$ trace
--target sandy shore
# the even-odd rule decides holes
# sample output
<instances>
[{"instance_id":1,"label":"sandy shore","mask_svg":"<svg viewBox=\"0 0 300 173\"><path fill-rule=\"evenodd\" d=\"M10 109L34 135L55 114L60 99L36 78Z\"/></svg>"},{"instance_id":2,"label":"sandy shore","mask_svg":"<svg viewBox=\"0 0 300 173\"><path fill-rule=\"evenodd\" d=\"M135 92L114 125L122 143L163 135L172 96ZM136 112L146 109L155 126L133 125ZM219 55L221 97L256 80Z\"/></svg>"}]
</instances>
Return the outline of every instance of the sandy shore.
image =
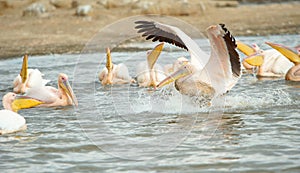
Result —
<instances>
[{"instance_id":1,"label":"sandy shore","mask_svg":"<svg viewBox=\"0 0 300 173\"><path fill-rule=\"evenodd\" d=\"M0 58L19 57L26 53L31 55L57 53L76 53L80 52L86 43L94 35L103 27L111 23L123 18L141 14L141 11L136 10L132 10L132 7L112 8L107 9L100 5L96 6L94 4L92 13L85 17L81 17L74 15L75 9L70 7L66 8L58 8L50 10L46 13L39 16L24 16L22 11L27 4L23 4L14 6L6 6L2 4L2 8L0 14L0 31L1 35L0 40ZM190 14L177 15L176 17L187 22L196 27L203 32L208 25L219 23L225 23L234 35L260 35L283 34L300 34L300 3L292 2L292 3L255 5L239 5L230 7L218 7L210 5L195 6L196 10Z\"/></svg>"}]
</instances>

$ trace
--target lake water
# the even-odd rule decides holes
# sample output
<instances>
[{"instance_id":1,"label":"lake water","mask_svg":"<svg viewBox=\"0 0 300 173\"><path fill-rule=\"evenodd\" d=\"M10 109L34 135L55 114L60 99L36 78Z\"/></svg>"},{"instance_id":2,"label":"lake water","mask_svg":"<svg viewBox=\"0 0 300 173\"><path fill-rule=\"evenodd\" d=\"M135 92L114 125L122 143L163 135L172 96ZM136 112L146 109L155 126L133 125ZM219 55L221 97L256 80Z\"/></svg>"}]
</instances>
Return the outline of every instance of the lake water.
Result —
<instances>
[{"instance_id":1,"label":"lake water","mask_svg":"<svg viewBox=\"0 0 300 173\"><path fill-rule=\"evenodd\" d=\"M220 106L209 108L200 108L192 103L190 99L176 93L171 96L163 95L167 90L155 90L140 88L135 85L111 86L103 87L98 81L97 74L104 65L104 54L83 54L81 55L50 55L29 57L29 68L37 68L51 81L48 85L57 86L57 75L61 72L66 73L73 84L74 91L79 101L79 107L37 108L22 110L18 113L26 118L28 129L19 133L0 136L0 166L1 172L300 172L300 83L287 81L283 79L265 80L259 80L254 76L249 74L243 75L236 86L224 97L219 100ZM131 75L136 76L135 67L137 63L145 60L145 50L156 45L148 42L147 44L129 44L124 47L132 47L131 51L112 52L113 62L118 63L123 62L128 66ZM0 97L12 90L12 81L19 72L22 64L22 57L0 60ZM286 35L282 36L254 37L238 37L238 39L247 43L257 43L264 48L269 48L262 42L267 41L276 42L292 46L299 44L300 35ZM180 56L188 56L187 52L165 45L165 49L157 63L164 64L171 62Z\"/></svg>"}]
</instances>

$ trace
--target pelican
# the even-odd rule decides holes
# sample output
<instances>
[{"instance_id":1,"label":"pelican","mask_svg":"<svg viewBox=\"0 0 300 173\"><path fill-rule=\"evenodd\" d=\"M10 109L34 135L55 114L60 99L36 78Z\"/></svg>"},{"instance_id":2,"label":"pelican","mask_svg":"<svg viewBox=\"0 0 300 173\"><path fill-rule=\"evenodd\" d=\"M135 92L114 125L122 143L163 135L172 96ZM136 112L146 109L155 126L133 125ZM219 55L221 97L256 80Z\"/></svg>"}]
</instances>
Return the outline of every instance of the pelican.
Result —
<instances>
[{"instance_id":1,"label":"pelican","mask_svg":"<svg viewBox=\"0 0 300 173\"><path fill-rule=\"evenodd\" d=\"M39 101L31 99L16 99L17 94L10 92L3 96L3 97L2 101L4 109L5 110L0 110L0 135L10 133L14 133L20 131L26 130L27 128L26 122L25 118L17 113L18 110L32 107L41 104Z\"/></svg>"},{"instance_id":2,"label":"pelican","mask_svg":"<svg viewBox=\"0 0 300 173\"><path fill-rule=\"evenodd\" d=\"M265 43L267 44L278 51L288 59L295 64L291 67L286 74L285 79L287 80L296 81L300 81L300 45L295 47L296 48L291 48L278 44L267 42Z\"/></svg>"},{"instance_id":3,"label":"pelican","mask_svg":"<svg viewBox=\"0 0 300 173\"><path fill-rule=\"evenodd\" d=\"M252 47L248 45L241 42L237 42L237 48L242 52L248 57L243 60L243 64L246 69L252 69L258 66L258 70L256 75L259 77L283 77L287 72L293 65L290 61L285 58L282 54L273 49L265 50L260 49L256 44L253 44Z\"/></svg>"},{"instance_id":4,"label":"pelican","mask_svg":"<svg viewBox=\"0 0 300 173\"><path fill-rule=\"evenodd\" d=\"M106 65L99 74L99 81L100 81L102 85L124 84L130 83L134 83L135 81L131 78L129 74L128 69L125 64L121 63L117 65L113 64L112 62L110 49L108 47L106 50L107 58Z\"/></svg>"},{"instance_id":5,"label":"pelican","mask_svg":"<svg viewBox=\"0 0 300 173\"><path fill-rule=\"evenodd\" d=\"M43 103L37 106L40 107L47 107L64 106L73 105L78 106L78 102L76 97L69 83L68 77L65 73L60 73L58 76L58 89L50 86L45 86L36 88L32 88L28 89L26 93L22 96L20 96L17 98L34 99L39 101Z\"/></svg>"},{"instance_id":6,"label":"pelican","mask_svg":"<svg viewBox=\"0 0 300 173\"><path fill-rule=\"evenodd\" d=\"M47 80L43 79L43 74L37 69L28 69L28 56L24 54L22 68L20 74L14 79L13 84L13 92L18 93L25 93L29 88L45 86L50 80Z\"/></svg>"},{"instance_id":7,"label":"pelican","mask_svg":"<svg viewBox=\"0 0 300 173\"><path fill-rule=\"evenodd\" d=\"M235 39L226 28L224 24L214 25L207 28L208 37L211 45L211 56L207 57L201 50L195 42L179 29L175 27L155 22L142 21L138 21L136 28L139 29L139 32L143 32L143 36L147 39L153 39L152 41L160 40L159 41L172 43L189 51L191 55L191 62L188 62L158 84L157 87L161 87L175 81L175 88L182 94L190 96L203 97L205 99L210 101L212 98L223 94L230 90L237 82L241 75L241 68L239 56L235 49L236 47ZM155 34L159 32L159 35ZM196 60L202 60L200 61L194 61Z\"/></svg>"},{"instance_id":8,"label":"pelican","mask_svg":"<svg viewBox=\"0 0 300 173\"><path fill-rule=\"evenodd\" d=\"M163 48L164 43L160 43L152 50L147 52L147 61L143 62L140 63L137 67L136 74L137 72L137 81L140 87L156 87L157 84L167 76L165 75L162 67L158 64L156 64L156 62Z\"/></svg>"}]
</instances>

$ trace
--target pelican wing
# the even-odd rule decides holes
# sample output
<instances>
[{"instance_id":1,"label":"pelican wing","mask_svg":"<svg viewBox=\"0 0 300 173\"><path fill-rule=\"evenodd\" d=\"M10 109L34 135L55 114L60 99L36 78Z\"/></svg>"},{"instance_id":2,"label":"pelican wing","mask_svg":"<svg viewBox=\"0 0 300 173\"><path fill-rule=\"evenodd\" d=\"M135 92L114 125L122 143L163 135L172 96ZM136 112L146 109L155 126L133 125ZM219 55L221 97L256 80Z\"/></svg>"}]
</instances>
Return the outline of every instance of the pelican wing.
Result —
<instances>
[{"instance_id":1,"label":"pelican wing","mask_svg":"<svg viewBox=\"0 0 300 173\"><path fill-rule=\"evenodd\" d=\"M43 79L43 74L37 69L28 69L29 74L28 79L27 86L28 84L29 88L36 87L41 87L46 85L50 80L47 80Z\"/></svg>"},{"instance_id":2,"label":"pelican wing","mask_svg":"<svg viewBox=\"0 0 300 173\"><path fill-rule=\"evenodd\" d=\"M172 44L185 49L189 51L191 58L191 62L198 70L202 70L207 63L209 59L209 57L206 53L202 51L195 41L178 28L176 27L161 23L152 21L136 21L135 24L137 24L135 28L138 29L138 33L142 33L142 37L146 37L146 41L151 39L154 43L155 41L166 42Z\"/></svg>"},{"instance_id":3,"label":"pelican wing","mask_svg":"<svg viewBox=\"0 0 300 173\"><path fill-rule=\"evenodd\" d=\"M199 76L201 81L211 84L214 89L216 90L217 94L222 94L228 91L234 86L241 75L241 68L240 59L238 54L236 50L236 43L234 37L230 33L225 27L225 25L221 24L218 26L213 26L208 28L207 30L210 42L211 42L211 57L207 65L205 66L205 70L201 71Z\"/></svg>"},{"instance_id":4,"label":"pelican wing","mask_svg":"<svg viewBox=\"0 0 300 173\"><path fill-rule=\"evenodd\" d=\"M233 37L229 31L225 26L224 24L220 24L220 25L225 32L225 36L224 34L223 38L226 44L227 50L229 54L230 59L230 63L233 76L237 78L240 77L241 73L241 65L239 55L236 50L237 46L235 38Z\"/></svg>"},{"instance_id":5,"label":"pelican wing","mask_svg":"<svg viewBox=\"0 0 300 173\"><path fill-rule=\"evenodd\" d=\"M138 29L138 33L143 33L142 36L147 38L145 39L147 40L152 39L153 42L157 41L157 40L161 42L166 42L188 50L188 49L184 43L178 35L177 36L176 30L178 30L178 28L171 26L163 24L157 22L147 21L136 21L137 26L134 28Z\"/></svg>"},{"instance_id":6,"label":"pelican wing","mask_svg":"<svg viewBox=\"0 0 300 173\"><path fill-rule=\"evenodd\" d=\"M59 94L58 90L52 87L48 86L43 86L45 87L36 87L28 89L24 96L19 96L19 98L28 98L35 99L44 103L51 103L55 102L58 97L59 97Z\"/></svg>"}]
</instances>

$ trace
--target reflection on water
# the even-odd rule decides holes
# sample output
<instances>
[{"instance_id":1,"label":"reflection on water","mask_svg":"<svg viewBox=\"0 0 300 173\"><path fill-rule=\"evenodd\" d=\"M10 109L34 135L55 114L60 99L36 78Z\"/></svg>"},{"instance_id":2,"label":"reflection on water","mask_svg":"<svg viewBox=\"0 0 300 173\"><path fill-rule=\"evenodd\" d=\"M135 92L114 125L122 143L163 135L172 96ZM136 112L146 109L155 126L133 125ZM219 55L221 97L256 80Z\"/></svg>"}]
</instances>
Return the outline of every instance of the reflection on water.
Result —
<instances>
[{"instance_id":1,"label":"reflection on water","mask_svg":"<svg viewBox=\"0 0 300 173\"><path fill-rule=\"evenodd\" d=\"M300 138L299 83L286 81L280 78L273 80L259 80L251 75L244 75L236 86L220 101L224 101L221 108L200 108L192 104L189 99L174 92L171 97L162 97L161 90L155 91L131 85L108 87L102 87L97 80L97 73L105 64L99 65L103 60L99 54L85 55L96 59L92 63L86 59L76 66L78 55L54 55L29 57L29 67L38 68L44 73L46 79L51 79L50 85L56 86L58 73L63 72L69 75L71 81L76 78L74 85L74 90L78 98L80 106L74 111L73 107L55 108L39 108L19 111L26 119L28 127L27 131L0 137L0 160L1 170L8 172L24 171L29 172L113 172L134 171L141 172L184 172L189 169L194 172L205 171L217 172L234 171L272 172L277 171L298 172L300 160L299 144ZM6 92L12 91L12 80L19 72L21 65L21 58L0 61L0 72L1 76L0 87L1 98ZM145 52L137 50L129 52L113 52L113 61L117 63L123 62L128 66L132 77L135 73L135 63L145 60ZM283 41L280 35L270 37L240 37L243 42L256 42L262 46L263 41L277 41L292 46L297 44L296 36L286 36ZM186 52L177 50L162 53L158 63L165 64L179 56L187 56ZM77 75L73 75L74 67L83 67ZM93 79L88 78L88 72L93 70ZM99 69L85 69L91 67L91 63ZM151 48L153 44L146 44Z\"/></svg>"}]
</instances>

